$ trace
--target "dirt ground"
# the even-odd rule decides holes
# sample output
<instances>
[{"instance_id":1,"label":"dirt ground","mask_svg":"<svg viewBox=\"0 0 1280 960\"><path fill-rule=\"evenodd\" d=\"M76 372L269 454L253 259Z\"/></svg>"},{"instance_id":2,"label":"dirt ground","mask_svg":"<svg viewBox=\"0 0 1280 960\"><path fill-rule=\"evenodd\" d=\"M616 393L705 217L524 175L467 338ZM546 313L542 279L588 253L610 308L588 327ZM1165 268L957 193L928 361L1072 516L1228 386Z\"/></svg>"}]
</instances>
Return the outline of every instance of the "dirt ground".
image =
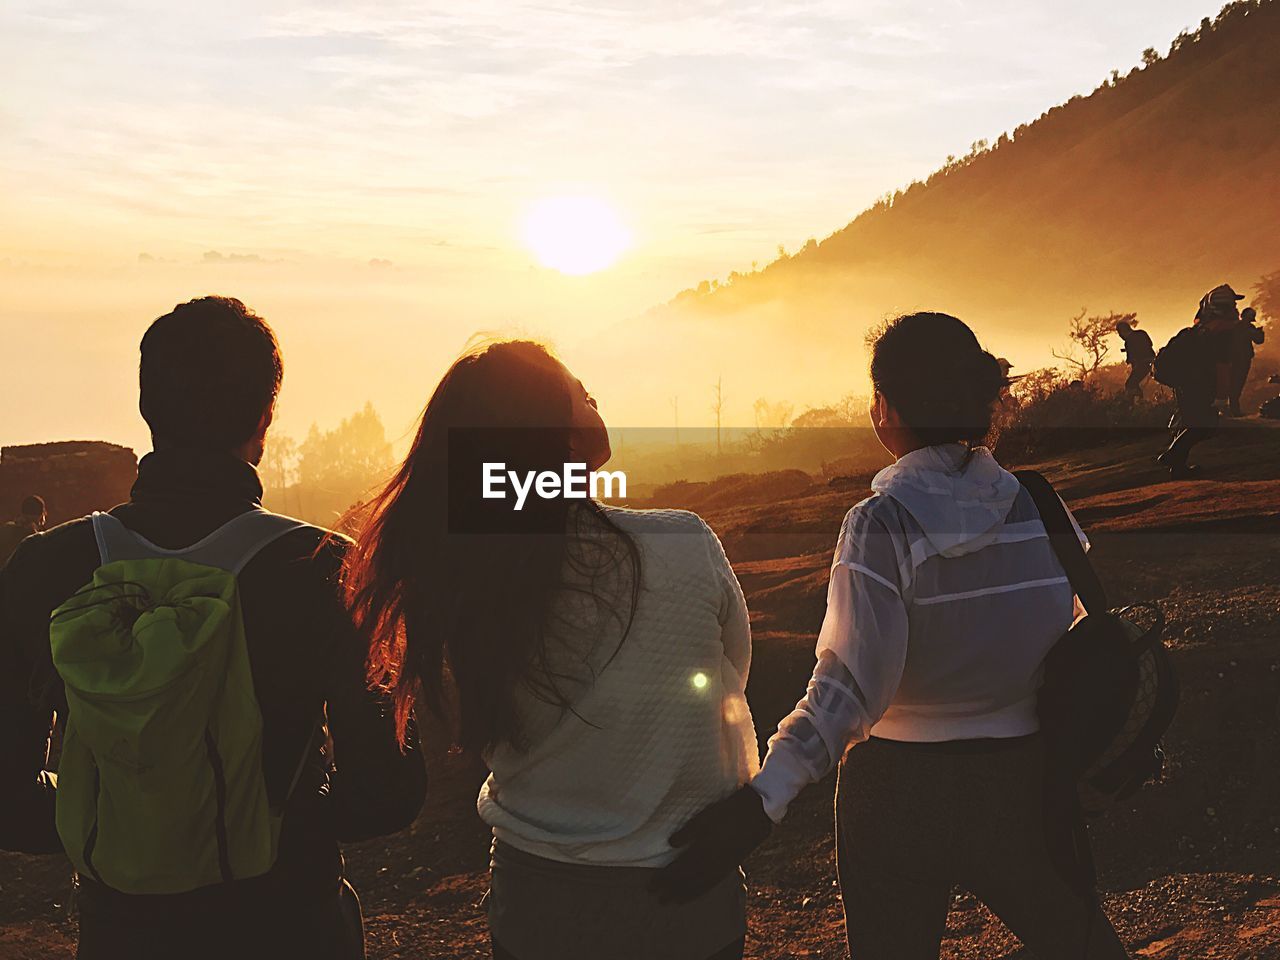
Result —
<instances>
[{"instance_id":1,"label":"dirt ground","mask_svg":"<svg viewBox=\"0 0 1280 960\"><path fill-rule=\"evenodd\" d=\"M1165 778L1091 825L1108 912L1133 956L1148 958L1280 958L1280 428L1255 420L1234 424L1197 453L1206 474L1193 482L1169 483L1150 462L1158 437L1038 464L1052 476L1092 537L1094 558L1117 603L1150 600L1161 604L1182 685L1181 708L1165 744L1169 758ZM427 749L433 776L430 803L405 834L348 848L349 873L363 897L371 959L488 956L483 906L488 839L472 805L482 773L435 742ZM749 696L763 740L804 690L823 604L826 565L843 512L867 493L866 477L813 486L785 500L771 494L767 477L729 508L704 510L734 560L754 613L755 653ZM846 957L831 835L831 781L809 788L786 821L747 863L751 891L748 957L761 959ZM59 859L0 854L0 958L71 957L75 922L67 913L68 865ZM1027 956L1004 928L967 894L957 890L942 956L955 960Z\"/></svg>"}]
</instances>

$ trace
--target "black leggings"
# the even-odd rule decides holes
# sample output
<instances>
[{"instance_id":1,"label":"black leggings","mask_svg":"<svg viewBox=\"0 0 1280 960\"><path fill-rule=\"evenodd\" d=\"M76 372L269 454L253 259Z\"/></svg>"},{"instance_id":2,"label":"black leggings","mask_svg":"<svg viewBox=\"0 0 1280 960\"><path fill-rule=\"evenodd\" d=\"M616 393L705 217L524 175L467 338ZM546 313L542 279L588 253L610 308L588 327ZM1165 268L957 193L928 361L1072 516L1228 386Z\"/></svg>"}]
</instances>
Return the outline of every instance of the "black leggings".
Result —
<instances>
[{"instance_id":1,"label":"black leggings","mask_svg":"<svg viewBox=\"0 0 1280 960\"><path fill-rule=\"evenodd\" d=\"M708 960L741 960L744 954L745 946L745 937L730 945L707 959ZM500 944L494 942L492 946L493 954L493 960L518 960L514 955L502 948ZM661 960L661 958L654 958L654 960Z\"/></svg>"},{"instance_id":2,"label":"black leggings","mask_svg":"<svg viewBox=\"0 0 1280 960\"><path fill-rule=\"evenodd\" d=\"M1127 956L1107 918L1095 902L1067 883L1050 855L1045 830L1042 745L1038 735L1001 741L971 741L943 745L903 744L873 739L850 748L840 768L836 813L837 857L849 947L853 960L937 960L954 885L968 889L990 908L1040 960L1118 960Z\"/></svg>"}]
</instances>

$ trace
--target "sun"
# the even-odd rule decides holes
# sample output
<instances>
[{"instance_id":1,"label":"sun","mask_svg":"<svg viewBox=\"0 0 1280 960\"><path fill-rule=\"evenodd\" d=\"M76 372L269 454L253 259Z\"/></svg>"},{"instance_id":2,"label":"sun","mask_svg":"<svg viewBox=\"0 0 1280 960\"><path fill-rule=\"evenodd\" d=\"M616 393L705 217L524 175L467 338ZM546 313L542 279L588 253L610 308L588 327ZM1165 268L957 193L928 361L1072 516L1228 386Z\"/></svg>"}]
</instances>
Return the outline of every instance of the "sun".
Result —
<instances>
[{"instance_id":1,"label":"sun","mask_svg":"<svg viewBox=\"0 0 1280 960\"><path fill-rule=\"evenodd\" d=\"M562 195L542 199L532 204L525 216L522 233L524 242L543 266L574 276L591 274L611 266L631 244L630 233L613 207L598 197L587 195Z\"/></svg>"}]
</instances>

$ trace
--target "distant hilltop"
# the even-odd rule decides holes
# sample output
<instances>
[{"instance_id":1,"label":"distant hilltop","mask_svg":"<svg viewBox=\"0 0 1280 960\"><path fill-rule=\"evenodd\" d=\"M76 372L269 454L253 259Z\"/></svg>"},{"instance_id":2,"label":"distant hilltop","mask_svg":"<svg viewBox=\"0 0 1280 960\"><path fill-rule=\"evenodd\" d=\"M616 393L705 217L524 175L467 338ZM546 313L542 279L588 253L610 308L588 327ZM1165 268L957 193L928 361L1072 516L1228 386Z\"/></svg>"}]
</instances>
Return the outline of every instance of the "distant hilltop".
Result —
<instances>
[{"instance_id":1,"label":"distant hilltop","mask_svg":"<svg viewBox=\"0 0 1280 960\"><path fill-rule=\"evenodd\" d=\"M99 510L104 510L126 501L137 474L137 456L127 447L100 441L64 441L60 442L0 447L0 521L17 515L22 498L33 494L43 497L48 510L50 526Z\"/></svg>"},{"instance_id":2,"label":"distant hilltop","mask_svg":"<svg viewBox=\"0 0 1280 960\"><path fill-rule=\"evenodd\" d=\"M1077 96L991 141L980 140L925 179L889 194L836 233L777 260L756 273L731 275L728 282L704 284L677 297L676 303L704 301L713 312L776 297L799 297L815 282L846 274L892 275L915 290L955 294L977 286L981 303L1037 304L1048 297L1076 310L1087 301L1100 309L1132 292L1184 284L1200 292L1229 277L1244 292L1260 277L1280 267L1280 247L1274 234L1280 215L1280 1L1238 0L1175 39L1166 56L1151 47L1127 74L1117 70L1088 96Z\"/></svg>"}]
</instances>

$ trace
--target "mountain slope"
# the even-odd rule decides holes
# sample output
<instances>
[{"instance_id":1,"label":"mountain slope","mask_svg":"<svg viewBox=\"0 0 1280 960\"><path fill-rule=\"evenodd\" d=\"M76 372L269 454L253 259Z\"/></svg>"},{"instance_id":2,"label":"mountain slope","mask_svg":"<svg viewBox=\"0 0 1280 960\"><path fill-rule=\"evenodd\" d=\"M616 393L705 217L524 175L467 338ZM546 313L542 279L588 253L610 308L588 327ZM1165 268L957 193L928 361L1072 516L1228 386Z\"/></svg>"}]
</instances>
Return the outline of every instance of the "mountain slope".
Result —
<instances>
[{"instance_id":1,"label":"mountain slope","mask_svg":"<svg viewBox=\"0 0 1280 960\"><path fill-rule=\"evenodd\" d=\"M1280 129L1277 97L1280 93L1280 2L1232 4L1216 23L1181 42L1169 56L1054 110L978 155L962 160L862 215L827 240L711 297L730 302L777 285L785 291L792 278L817 270L838 273L871 264L926 280L933 275L956 280L979 266L988 287L1024 286L1028 267L1037 281L1093 286L1102 281L1129 286L1169 282L1169 273L1233 274L1243 286L1275 266L1280 250L1269 232L1280 217Z\"/></svg>"},{"instance_id":2,"label":"mountain slope","mask_svg":"<svg viewBox=\"0 0 1280 960\"><path fill-rule=\"evenodd\" d=\"M916 309L942 309L967 319L994 350L1024 369L1050 362L1050 347L1062 343L1068 318L1081 311L1135 310L1158 341L1188 322L1203 291L1225 280L1245 292L1280 263L1280 0L1246 0L1228 5L1216 21L1178 38L1169 54L1047 113L861 214L841 231L757 272L687 291L609 336L597 349L615 358L657 353L675 339L680 355L662 355L662 376L674 386L693 376L695 384L736 373L734 390L786 398L813 403L862 387L862 333L884 316Z\"/></svg>"}]
</instances>

